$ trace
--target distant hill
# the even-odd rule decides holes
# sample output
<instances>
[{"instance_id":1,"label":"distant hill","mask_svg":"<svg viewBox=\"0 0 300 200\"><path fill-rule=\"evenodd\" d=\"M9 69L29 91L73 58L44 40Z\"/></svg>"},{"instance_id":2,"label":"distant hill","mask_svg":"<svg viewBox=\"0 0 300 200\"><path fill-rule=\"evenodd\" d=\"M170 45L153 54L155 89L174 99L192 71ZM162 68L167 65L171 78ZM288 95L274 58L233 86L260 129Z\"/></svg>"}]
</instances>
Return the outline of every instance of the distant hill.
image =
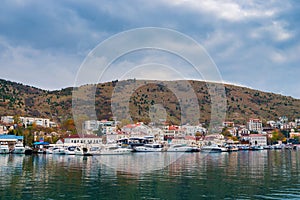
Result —
<instances>
[{"instance_id":1,"label":"distant hill","mask_svg":"<svg viewBox=\"0 0 300 200\"><path fill-rule=\"evenodd\" d=\"M42 117L46 117L58 122L60 122L72 116L72 94L73 88L66 88L61 90L51 91L42 90L38 88L0 79L0 116L5 115L16 115ZM232 85L225 85L227 104L227 111L226 119L234 121L237 123L244 123L249 117L257 117L263 120L274 119L284 115L291 119L300 117L300 100L290 97L260 91ZM136 89L129 99L130 113L135 121L150 121L149 114L149 108L155 104L162 104L165 108L168 117L168 121L175 124L179 122L181 113L180 105L176 96L171 90L159 84L148 84ZM120 96L115 99L116 102L112 102L112 95L116 85L117 85L126 92L126 85L133 81L143 82L139 80L129 80L125 81L114 81L91 86L97 86L95 96L96 97L95 106L98 119L108 119L112 117L111 104L117 102L128 101ZM211 106L211 99L205 82L197 81L188 81L197 95L201 115L199 119L203 122L210 120ZM179 90L185 90L181 81L173 82ZM89 88L90 84L76 89ZM122 111L122 107L118 105Z\"/></svg>"}]
</instances>

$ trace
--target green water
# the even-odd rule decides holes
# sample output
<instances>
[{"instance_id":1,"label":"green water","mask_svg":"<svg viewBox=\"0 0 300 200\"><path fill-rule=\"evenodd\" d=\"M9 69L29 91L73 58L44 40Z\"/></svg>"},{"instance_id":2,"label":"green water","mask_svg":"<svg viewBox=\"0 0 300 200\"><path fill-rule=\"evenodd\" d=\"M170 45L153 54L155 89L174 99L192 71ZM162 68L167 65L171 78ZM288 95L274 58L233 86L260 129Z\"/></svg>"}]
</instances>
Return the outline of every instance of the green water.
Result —
<instances>
[{"instance_id":1,"label":"green water","mask_svg":"<svg viewBox=\"0 0 300 200\"><path fill-rule=\"evenodd\" d=\"M117 156L87 157L59 155L36 155L32 156L18 155L0 155L0 182L1 186L0 193L0 199L300 199L300 151L281 150L283 151L267 151L202 154L204 153L187 153L176 157L176 161L165 153L148 153ZM116 165L108 165L114 161Z\"/></svg>"}]
</instances>

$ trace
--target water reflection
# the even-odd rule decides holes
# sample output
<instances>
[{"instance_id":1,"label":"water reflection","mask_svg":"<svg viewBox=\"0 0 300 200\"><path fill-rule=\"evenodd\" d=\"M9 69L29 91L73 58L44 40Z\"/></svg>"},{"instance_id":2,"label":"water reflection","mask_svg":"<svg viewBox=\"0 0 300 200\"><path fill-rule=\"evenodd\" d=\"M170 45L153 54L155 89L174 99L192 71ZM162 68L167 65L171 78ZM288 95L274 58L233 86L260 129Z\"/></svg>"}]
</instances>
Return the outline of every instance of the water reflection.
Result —
<instances>
[{"instance_id":1,"label":"water reflection","mask_svg":"<svg viewBox=\"0 0 300 200\"><path fill-rule=\"evenodd\" d=\"M55 155L36 155L32 156L16 155L0 155L0 182L1 186L0 194L3 199L50 199L67 198L98 199L102 198L133 199L147 198L170 199L222 198L247 199L260 198L289 199L300 199L300 166L299 151L255 151L248 152L217 153L213 154L191 153L182 154L154 153L112 156L87 157Z\"/></svg>"}]
</instances>

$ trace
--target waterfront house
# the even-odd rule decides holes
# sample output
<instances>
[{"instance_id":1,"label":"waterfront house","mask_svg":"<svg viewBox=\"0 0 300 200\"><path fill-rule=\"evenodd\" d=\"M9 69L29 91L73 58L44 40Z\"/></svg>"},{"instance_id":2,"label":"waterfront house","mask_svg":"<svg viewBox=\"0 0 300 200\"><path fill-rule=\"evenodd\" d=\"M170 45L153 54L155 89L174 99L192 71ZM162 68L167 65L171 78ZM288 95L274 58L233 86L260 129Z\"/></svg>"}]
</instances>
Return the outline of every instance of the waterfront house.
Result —
<instances>
[{"instance_id":1,"label":"waterfront house","mask_svg":"<svg viewBox=\"0 0 300 200\"><path fill-rule=\"evenodd\" d=\"M267 144L267 135L265 134L251 134L247 137L249 137L249 143L250 145L259 146L266 146Z\"/></svg>"},{"instance_id":2,"label":"waterfront house","mask_svg":"<svg viewBox=\"0 0 300 200\"><path fill-rule=\"evenodd\" d=\"M152 135L152 129L148 126L143 123L143 122L139 122L134 124L129 124L123 127L122 126L122 131L128 134L133 135Z\"/></svg>"},{"instance_id":3,"label":"waterfront house","mask_svg":"<svg viewBox=\"0 0 300 200\"><path fill-rule=\"evenodd\" d=\"M90 134L92 135L82 134L75 134L73 135L69 135L68 137L64 138L64 143L67 144L74 144L72 145L81 144L101 144L102 142L102 137L100 137L96 135Z\"/></svg>"}]
</instances>

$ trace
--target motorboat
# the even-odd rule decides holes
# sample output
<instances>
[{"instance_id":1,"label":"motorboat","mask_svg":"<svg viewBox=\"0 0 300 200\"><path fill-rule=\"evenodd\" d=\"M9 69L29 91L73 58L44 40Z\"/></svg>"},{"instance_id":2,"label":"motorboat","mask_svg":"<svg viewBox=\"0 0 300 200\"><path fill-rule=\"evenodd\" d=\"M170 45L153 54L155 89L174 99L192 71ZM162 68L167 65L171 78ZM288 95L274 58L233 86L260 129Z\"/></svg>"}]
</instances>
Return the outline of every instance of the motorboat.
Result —
<instances>
[{"instance_id":1,"label":"motorboat","mask_svg":"<svg viewBox=\"0 0 300 200\"><path fill-rule=\"evenodd\" d=\"M226 147L224 147L217 145L209 145L201 147L200 151L202 152L213 153L217 153L226 152L228 151Z\"/></svg>"},{"instance_id":2,"label":"motorboat","mask_svg":"<svg viewBox=\"0 0 300 200\"><path fill-rule=\"evenodd\" d=\"M105 147L101 148L100 155L117 155L128 154L132 152L132 149L128 148L124 148L117 146L103 146Z\"/></svg>"},{"instance_id":3,"label":"motorboat","mask_svg":"<svg viewBox=\"0 0 300 200\"><path fill-rule=\"evenodd\" d=\"M0 143L0 154L8 154L9 153L9 149L8 144L9 143L4 142Z\"/></svg>"},{"instance_id":4,"label":"motorboat","mask_svg":"<svg viewBox=\"0 0 300 200\"><path fill-rule=\"evenodd\" d=\"M237 146L229 145L227 146L226 147L228 152L232 152L240 150L239 149Z\"/></svg>"},{"instance_id":5,"label":"motorboat","mask_svg":"<svg viewBox=\"0 0 300 200\"><path fill-rule=\"evenodd\" d=\"M255 151L260 150L264 150L263 146L250 146L250 149L249 150Z\"/></svg>"},{"instance_id":6,"label":"motorboat","mask_svg":"<svg viewBox=\"0 0 300 200\"><path fill-rule=\"evenodd\" d=\"M136 152L161 152L163 150L163 146L160 144L152 143L154 144L146 144L142 146L137 146L132 149Z\"/></svg>"},{"instance_id":7,"label":"motorboat","mask_svg":"<svg viewBox=\"0 0 300 200\"><path fill-rule=\"evenodd\" d=\"M104 145L100 147L93 147L90 149L90 153L93 155L117 155L128 154L132 152L132 149L130 148L124 148L117 145Z\"/></svg>"},{"instance_id":8,"label":"motorboat","mask_svg":"<svg viewBox=\"0 0 300 200\"><path fill-rule=\"evenodd\" d=\"M38 154L45 154L46 153L46 149L42 148L38 148L37 151Z\"/></svg>"},{"instance_id":9,"label":"motorboat","mask_svg":"<svg viewBox=\"0 0 300 200\"><path fill-rule=\"evenodd\" d=\"M93 155L89 152L87 147L81 147L77 146L74 151L75 151L75 155L84 156L91 156Z\"/></svg>"},{"instance_id":10,"label":"motorboat","mask_svg":"<svg viewBox=\"0 0 300 200\"><path fill-rule=\"evenodd\" d=\"M24 154L25 152L25 148L22 143L16 143L14 148L12 152L14 154Z\"/></svg>"},{"instance_id":11,"label":"motorboat","mask_svg":"<svg viewBox=\"0 0 300 200\"><path fill-rule=\"evenodd\" d=\"M192 152L194 151L194 147L186 145L187 144L172 144L174 145L170 145L170 147L165 151L170 152Z\"/></svg>"},{"instance_id":12,"label":"motorboat","mask_svg":"<svg viewBox=\"0 0 300 200\"><path fill-rule=\"evenodd\" d=\"M62 147L55 147L52 149L52 153L58 155L64 155L65 153L65 149Z\"/></svg>"},{"instance_id":13,"label":"motorboat","mask_svg":"<svg viewBox=\"0 0 300 200\"><path fill-rule=\"evenodd\" d=\"M247 145L240 145L242 146L238 146L238 150L242 151L246 151L250 149L251 148Z\"/></svg>"},{"instance_id":14,"label":"motorboat","mask_svg":"<svg viewBox=\"0 0 300 200\"><path fill-rule=\"evenodd\" d=\"M32 155L33 151L33 149L31 147L27 146L25 146L25 152L24 150L25 155Z\"/></svg>"},{"instance_id":15,"label":"motorboat","mask_svg":"<svg viewBox=\"0 0 300 200\"><path fill-rule=\"evenodd\" d=\"M69 147L65 147L65 154L68 155L75 155L75 152L76 146L67 146Z\"/></svg>"},{"instance_id":16,"label":"motorboat","mask_svg":"<svg viewBox=\"0 0 300 200\"><path fill-rule=\"evenodd\" d=\"M50 147L45 150L46 154L53 154L53 147Z\"/></svg>"}]
</instances>

